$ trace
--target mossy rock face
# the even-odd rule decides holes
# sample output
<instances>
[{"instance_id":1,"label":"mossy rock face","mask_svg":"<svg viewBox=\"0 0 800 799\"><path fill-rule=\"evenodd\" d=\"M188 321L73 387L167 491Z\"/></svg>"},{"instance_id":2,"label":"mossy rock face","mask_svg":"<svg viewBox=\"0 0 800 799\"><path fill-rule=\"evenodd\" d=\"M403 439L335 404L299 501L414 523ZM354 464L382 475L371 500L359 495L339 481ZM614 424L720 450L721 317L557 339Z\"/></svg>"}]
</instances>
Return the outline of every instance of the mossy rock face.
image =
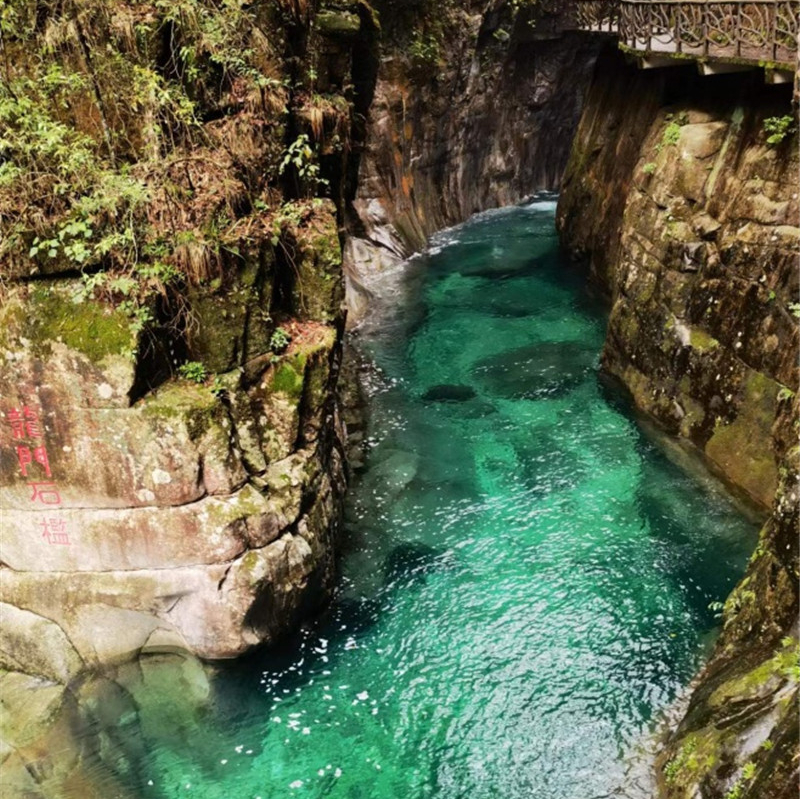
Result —
<instances>
[{"instance_id":1,"label":"mossy rock face","mask_svg":"<svg viewBox=\"0 0 800 799\"><path fill-rule=\"evenodd\" d=\"M302 396L305 382L305 373L307 358L307 353L300 351L285 357L277 364L272 375L271 386L272 392L286 395L289 399L298 402Z\"/></svg>"},{"instance_id":2,"label":"mossy rock face","mask_svg":"<svg viewBox=\"0 0 800 799\"><path fill-rule=\"evenodd\" d=\"M760 373L752 371L743 383L738 414L735 420L717 428L706 445L705 454L716 464L738 485L742 487L760 504L767 507L771 504L778 481L778 469L772 449L764 447L764 443L769 441L776 414L777 398L780 388L779 384Z\"/></svg>"},{"instance_id":3,"label":"mossy rock face","mask_svg":"<svg viewBox=\"0 0 800 799\"><path fill-rule=\"evenodd\" d=\"M269 314L271 298L271 284L268 274L270 264L262 264L259 254L246 256L243 265L233 265L225 280L217 280L192 288L189 292L192 322L190 329L189 344L192 359L202 362L210 372L225 372L269 350L269 337L273 326Z\"/></svg>"},{"instance_id":4,"label":"mossy rock face","mask_svg":"<svg viewBox=\"0 0 800 799\"><path fill-rule=\"evenodd\" d=\"M140 338L134 322L127 314L110 304L93 300L81 300L81 283L76 280L61 280L45 285L9 287L0 307L0 380L8 407L18 407L33 404L39 407L42 414L60 416L74 408L123 408L129 406L131 393L136 381L136 353Z\"/></svg>"},{"instance_id":5,"label":"mossy rock face","mask_svg":"<svg viewBox=\"0 0 800 799\"><path fill-rule=\"evenodd\" d=\"M295 262L297 273L293 288L292 301L293 308L300 319L330 322L341 318L344 295L343 277L341 268L342 258L334 205L327 200L323 205L304 226L296 231L297 247Z\"/></svg>"},{"instance_id":6,"label":"mossy rock face","mask_svg":"<svg viewBox=\"0 0 800 799\"><path fill-rule=\"evenodd\" d=\"M46 350L50 341L60 340L68 347L83 354L92 362L96 364L111 356L131 358L137 344L130 317L118 308L96 300L80 300L72 285L50 285L32 291L26 306L33 346Z\"/></svg>"},{"instance_id":7,"label":"mossy rock face","mask_svg":"<svg viewBox=\"0 0 800 799\"><path fill-rule=\"evenodd\" d=\"M690 335L690 343L693 348L701 352L705 352L719 347L719 341L706 332L698 328L691 328Z\"/></svg>"},{"instance_id":8,"label":"mossy rock face","mask_svg":"<svg viewBox=\"0 0 800 799\"><path fill-rule=\"evenodd\" d=\"M333 39L355 37L361 29L361 22L358 14L334 9L323 9L317 14L315 22L317 28L322 35Z\"/></svg>"},{"instance_id":9,"label":"mossy rock face","mask_svg":"<svg viewBox=\"0 0 800 799\"><path fill-rule=\"evenodd\" d=\"M112 357L119 357L132 362L137 345L137 335L132 321L128 314L111 304L96 300L83 298L80 281L62 280L35 287L27 293L17 288L4 300L2 314L2 332L0 336L0 346L8 348L24 340L29 354L45 361L52 351L52 342L60 342L70 349L84 356L93 364L97 365Z\"/></svg>"},{"instance_id":10,"label":"mossy rock face","mask_svg":"<svg viewBox=\"0 0 800 799\"><path fill-rule=\"evenodd\" d=\"M326 595L314 574L333 557L330 545L312 552L300 535L293 540L303 507L334 502L318 493L340 490L343 474L321 485L320 470L342 471L330 448L334 434L267 476L268 470L302 448L301 407L313 412L333 399L327 367L339 342L334 330L329 347L295 346L272 363L274 322L341 320L342 275L336 208L332 202L308 198L296 227L274 248L274 210L293 203L294 187L280 175L288 134L310 123L289 100L288 80L302 67L304 91L331 96L320 165L339 199L365 131L351 129L353 105L347 89L355 50L367 50L378 19L364 2L332 3L299 19L293 34L269 7L201 8L213 20L231 23L188 79L157 75L166 10L134 3L117 14L87 18L94 77L114 78L114 90L97 99L84 60L67 48L41 48L52 8L35 25L28 7L7 38L24 90L15 94L63 126L94 139L69 175L49 161L44 173L80 191L16 203L31 221L12 245L0 309L0 379L7 409L29 405L39 413L60 505L52 510L31 508L30 488L20 476L14 449L0 450L0 500L12 534L0 536L2 597L11 607L0 637L0 663L67 684L81 671L166 646L183 647L205 658L233 657L286 631ZM77 256L65 274L68 238L37 264L33 235L73 235L63 225L87 216L87 261ZM71 546L56 547L30 534L45 513L67 520ZM192 140L153 128L142 108L154 101L174 120L192 120ZM248 69L235 81L221 81L215 53L241 53ZM26 91L57 69L77 78L54 87L50 105ZM183 359L203 363L195 384L174 374ZM136 300L146 296L154 322L144 332ZM236 564L241 558L252 573L262 567L260 578L236 582ZM165 84L157 103L142 86L142 75ZM203 33L190 23L180 30L187 47L199 43ZM378 62L369 63L356 82L372 80ZM291 41L307 42L300 66ZM322 88L326 69L343 78ZM80 795L80 776L63 793ZM117 302L87 297L89 287ZM110 270L84 281L77 273ZM323 514L315 513L313 523L334 523Z\"/></svg>"},{"instance_id":11,"label":"mossy rock face","mask_svg":"<svg viewBox=\"0 0 800 799\"><path fill-rule=\"evenodd\" d=\"M789 674L796 672L798 665L798 647L800 643L794 638L788 637L776 654L751 669L745 674L736 676L726 681L715 690L707 700L710 707L719 707L729 702L757 701L776 692Z\"/></svg>"},{"instance_id":12,"label":"mossy rock face","mask_svg":"<svg viewBox=\"0 0 800 799\"><path fill-rule=\"evenodd\" d=\"M224 415L224 411L219 401L207 387L184 381L175 381L166 384L143 401L141 408L144 417L150 419L184 423L191 440L196 440L202 437L212 424L221 422Z\"/></svg>"}]
</instances>

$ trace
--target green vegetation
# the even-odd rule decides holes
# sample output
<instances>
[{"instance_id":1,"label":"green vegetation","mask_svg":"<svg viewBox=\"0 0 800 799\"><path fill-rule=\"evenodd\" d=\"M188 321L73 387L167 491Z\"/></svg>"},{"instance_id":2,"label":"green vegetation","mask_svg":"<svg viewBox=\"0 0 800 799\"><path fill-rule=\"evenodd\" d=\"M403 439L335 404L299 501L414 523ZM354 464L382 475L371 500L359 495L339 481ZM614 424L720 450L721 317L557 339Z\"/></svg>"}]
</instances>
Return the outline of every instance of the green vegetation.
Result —
<instances>
[{"instance_id":1,"label":"green vegetation","mask_svg":"<svg viewBox=\"0 0 800 799\"><path fill-rule=\"evenodd\" d=\"M306 356L303 352L282 362L276 367L271 386L272 391L284 393L294 400L298 400L302 396L305 377Z\"/></svg>"},{"instance_id":2,"label":"green vegetation","mask_svg":"<svg viewBox=\"0 0 800 799\"><path fill-rule=\"evenodd\" d=\"M204 383L208 376L206 368L202 363L196 361L193 361L182 364L178 369L178 373L182 378L198 384Z\"/></svg>"},{"instance_id":3,"label":"green vegetation","mask_svg":"<svg viewBox=\"0 0 800 799\"><path fill-rule=\"evenodd\" d=\"M121 351L135 360L140 344L165 335L184 338L197 359L215 373L229 368L230 353L219 348L209 320L215 311L235 326L260 302L261 285L236 293L237 276L254 264L277 263L269 247L279 250L279 267L295 271L286 281L296 292L313 294L302 262L309 257L299 245L306 226L314 226L328 182L323 175L323 156L348 152L353 87L317 89L318 55L291 41L293 26L308 24L311 7L288 0L248 5L234 0L156 0L147 4L121 0L110 8L105 1L9 0L0 11L0 252L0 284L33 276L77 275L81 288L70 302L98 316L91 328L108 342L76 341L95 358ZM273 322L258 320L247 333L265 353ZM40 331L73 338L71 324L62 314ZM277 331L270 348L277 354L287 347ZM361 26L362 12L347 15L350 26ZM199 373L184 365L183 377L200 380Z\"/></svg>"},{"instance_id":4,"label":"green vegetation","mask_svg":"<svg viewBox=\"0 0 800 799\"><path fill-rule=\"evenodd\" d=\"M763 123L763 129L768 135L766 141L769 146L777 146L796 131L795 121L793 116L789 115L778 117L770 117L765 119Z\"/></svg>"},{"instance_id":5,"label":"green vegetation","mask_svg":"<svg viewBox=\"0 0 800 799\"><path fill-rule=\"evenodd\" d=\"M752 780L756 772L756 766L752 761L748 761L743 767L741 775L738 779L725 795L725 799L741 799L748 782Z\"/></svg>"},{"instance_id":6,"label":"green vegetation","mask_svg":"<svg viewBox=\"0 0 800 799\"><path fill-rule=\"evenodd\" d=\"M717 760L717 740L713 734L696 733L687 737L677 754L664 766L663 771L665 780L668 785L688 785L696 775L713 767Z\"/></svg>"},{"instance_id":7,"label":"green vegetation","mask_svg":"<svg viewBox=\"0 0 800 799\"><path fill-rule=\"evenodd\" d=\"M425 35L418 31L409 47L409 53L413 61L417 67L432 67L438 65L440 54L440 44L437 38L431 34Z\"/></svg>"},{"instance_id":8,"label":"green vegetation","mask_svg":"<svg viewBox=\"0 0 800 799\"><path fill-rule=\"evenodd\" d=\"M134 310L182 281L203 282L218 274L226 253L237 252L236 222L252 208L278 208L281 161L299 165L316 189L320 182L317 164L307 158L303 137L286 149L283 123L290 95L284 83L285 17L289 3L279 2L268 7L209 0L116 4L112 16L103 0L87 0L81 4L11 0L0 11L0 46L4 54L0 95L0 260L4 277L83 270L87 276L87 293L113 303L127 301ZM237 128L231 110L249 114L248 130ZM222 122L205 124L208 115L224 118ZM249 134L254 125L260 126L257 140Z\"/></svg>"},{"instance_id":9,"label":"green vegetation","mask_svg":"<svg viewBox=\"0 0 800 799\"><path fill-rule=\"evenodd\" d=\"M280 327L279 327L271 334L269 345L272 351L277 354L283 352L287 347L291 341L291 337L287 331Z\"/></svg>"},{"instance_id":10,"label":"green vegetation","mask_svg":"<svg viewBox=\"0 0 800 799\"><path fill-rule=\"evenodd\" d=\"M79 295L73 295L60 287L41 287L36 288L30 298L26 332L33 338L33 347L40 349L49 347L51 342L59 340L71 348L82 353L92 362L99 363L109 356L117 355L129 358L136 349L138 331L124 308L115 308L105 303L87 302Z\"/></svg>"},{"instance_id":11,"label":"green vegetation","mask_svg":"<svg viewBox=\"0 0 800 799\"><path fill-rule=\"evenodd\" d=\"M656 169L656 162L649 162L643 165L643 170L644 174L650 175L654 173Z\"/></svg>"},{"instance_id":12,"label":"green vegetation","mask_svg":"<svg viewBox=\"0 0 800 799\"><path fill-rule=\"evenodd\" d=\"M327 180L320 177L320 168L317 162L315 153L310 144L309 135L301 134L288 146L279 168L279 174L284 174L289 166L293 166L301 182L313 193L319 188L328 184Z\"/></svg>"},{"instance_id":13,"label":"green vegetation","mask_svg":"<svg viewBox=\"0 0 800 799\"><path fill-rule=\"evenodd\" d=\"M667 124L662 134L661 139L654 148L656 155L660 154L664 147L670 146L672 147L677 146L680 139L681 131L681 127L688 123L688 117L685 112L675 115L670 113L665 116Z\"/></svg>"}]
</instances>

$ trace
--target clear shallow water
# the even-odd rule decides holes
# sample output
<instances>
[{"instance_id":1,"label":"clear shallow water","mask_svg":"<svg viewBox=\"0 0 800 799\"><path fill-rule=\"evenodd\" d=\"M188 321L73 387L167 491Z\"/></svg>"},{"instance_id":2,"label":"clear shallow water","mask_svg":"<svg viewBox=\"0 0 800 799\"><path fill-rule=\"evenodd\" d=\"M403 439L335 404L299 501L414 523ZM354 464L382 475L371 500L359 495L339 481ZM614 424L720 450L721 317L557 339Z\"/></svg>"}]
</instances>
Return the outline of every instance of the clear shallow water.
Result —
<instances>
[{"instance_id":1,"label":"clear shallow water","mask_svg":"<svg viewBox=\"0 0 800 799\"><path fill-rule=\"evenodd\" d=\"M600 384L596 368L605 319L583 290L584 278L559 259L553 227L554 203L542 203L485 214L436 238L431 254L413 261L402 279L387 280L388 304L360 334L359 344L377 363L368 380L371 398L370 455L350 494L339 595L330 611L276 653L263 653L206 677L187 660L180 682L159 672L158 659L137 668L128 686L139 708L123 742L104 757L108 766L123 752L134 794L146 797L262 797L584 799L609 795L623 779L631 749L694 673L715 631L709 602L725 599L754 545L754 530L719 490L691 478L671 463L638 427L624 403Z\"/></svg>"}]
</instances>

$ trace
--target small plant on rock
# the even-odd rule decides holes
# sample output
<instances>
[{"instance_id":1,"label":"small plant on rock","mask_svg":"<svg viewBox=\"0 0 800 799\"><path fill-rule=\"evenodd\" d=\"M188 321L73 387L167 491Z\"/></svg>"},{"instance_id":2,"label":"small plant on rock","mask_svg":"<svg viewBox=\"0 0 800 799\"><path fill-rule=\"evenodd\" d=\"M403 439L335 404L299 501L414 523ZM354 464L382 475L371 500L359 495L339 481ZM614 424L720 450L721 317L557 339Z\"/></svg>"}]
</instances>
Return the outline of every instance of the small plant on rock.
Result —
<instances>
[{"instance_id":1,"label":"small plant on rock","mask_svg":"<svg viewBox=\"0 0 800 799\"><path fill-rule=\"evenodd\" d=\"M278 327L272 334L269 342L271 350L275 353L281 353L287 348L291 340L291 336L287 331L280 327Z\"/></svg>"},{"instance_id":2,"label":"small plant on rock","mask_svg":"<svg viewBox=\"0 0 800 799\"><path fill-rule=\"evenodd\" d=\"M178 369L178 373L182 378L195 383L201 384L205 382L208 376L206 368L201 362L191 361L181 365Z\"/></svg>"},{"instance_id":3,"label":"small plant on rock","mask_svg":"<svg viewBox=\"0 0 800 799\"><path fill-rule=\"evenodd\" d=\"M776 146L782 142L796 131L794 119L791 115L786 115L779 117L770 117L765 119L763 123L763 129L768 135L766 141L769 146Z\"/></svg>"}]
</instances>

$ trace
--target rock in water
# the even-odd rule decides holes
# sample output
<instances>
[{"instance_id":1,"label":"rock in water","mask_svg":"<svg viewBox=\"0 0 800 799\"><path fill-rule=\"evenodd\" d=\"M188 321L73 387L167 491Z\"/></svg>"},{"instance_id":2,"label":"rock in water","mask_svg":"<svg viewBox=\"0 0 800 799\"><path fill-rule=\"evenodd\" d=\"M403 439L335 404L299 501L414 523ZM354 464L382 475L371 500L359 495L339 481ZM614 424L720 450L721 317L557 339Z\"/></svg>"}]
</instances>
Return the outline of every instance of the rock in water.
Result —
<instances>
[{"instance_id":1,"label":"rock in water","mask_svg":"<svg viewBox=\"0 0 800 799\"><path fill-rule=\"evenodd\" d=\"M441 384L430 387L422 396L423 401L430 402L463 402L472 399L476 396L475 390L471 386L456 384Z\"/></svg>"},{"instance_id":2,"label":"rock in water","mask_svg":"<svg viewBox=\"0 0 800 799\"><path fill-rule=\"evenodd\" d=\"M384 572L387 584L400 582L407 583L423 580L429 571L441 563L443 552L422 542L409 541L398 544L389 554L384 564Z\"/></svg>"},{"instance_id":3,"label":"rock in water","mask_svg":"<svg viewBox=\"0 0 800 799\"><path fill-rule=\"evenodd\" d=\"M368 478L375 483L376 489L380 492L388 491L393 495L399 494L416 476L419 468L419 455L403 450L385 448L377 452L372 460ZM381 458L376 464L377 457Z\"/></svg>"}]
</instances>

